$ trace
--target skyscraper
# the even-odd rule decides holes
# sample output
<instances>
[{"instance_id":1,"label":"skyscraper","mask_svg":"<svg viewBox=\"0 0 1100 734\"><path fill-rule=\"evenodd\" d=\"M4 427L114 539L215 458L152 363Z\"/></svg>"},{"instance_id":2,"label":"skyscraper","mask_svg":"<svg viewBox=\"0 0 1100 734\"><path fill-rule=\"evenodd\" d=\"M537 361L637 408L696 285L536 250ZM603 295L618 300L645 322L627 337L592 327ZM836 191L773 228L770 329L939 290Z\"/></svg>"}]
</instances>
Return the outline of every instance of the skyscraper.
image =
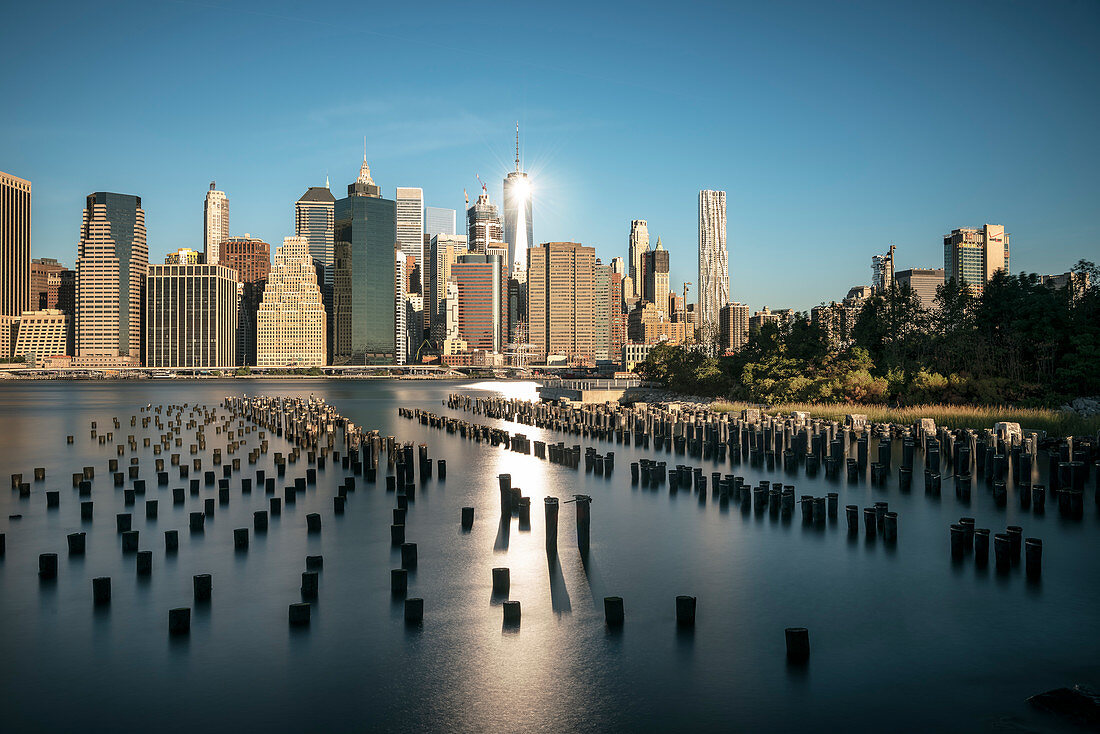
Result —
<instances>
[{"instance_id":1,"label":"skyscraper","mask_svg":"<svg viewBox=\"0 0 1100 734\"><path fill-rule=\"evenodd\" d=\"M447 284L450 280L450 269L459 256L467 253L467 241L464 235L441 235L431 237L428 281L427 286L427 298L425 308L431 310L429 338L438 349L446 338L445 319L445 304Z\"/></svg>"},{"instance_id":2,"label":"skyscraper","mask_svg":"<svg viewBox=\"0 0 1100 734\"><path fill-rule=\"evenodd\" d=\"M306 240L300 237L287 237L277 248L257 316L257 365L278 367L287 366L305 367L323 365L326 352L326 319L316 273Z\"/></svg>"},{"instance_id":3,"label":"skyscraper","mask_svg":"<svg viewBox=\"0 0 1100 734\"><path fill-rule=\"evenodd\" d=\"M436 235L442 234L447 235L457 235L457 215L456 210L452 209L433 207L425 207L425 233L428 239Z\"/></svg>"},{"instance_id":4,"label":"skyscraper","mask_svg":"<svg viewBox=\"0 0 1100 734\"><path fill-rule=\"evenodd\" d=\"M719 334L719 311L729 300L729 281L726 230L726 195L724 191L702 190L699 194L699 232L698 285L699 325L701 342L708 350L715 344Z\"/></svg>"},{"instance_id":5,"label":"skyscraper","mask_svg":"<svg viewBox=\"0 0 1100 734\"><path fill-rule=\"evenodd\" d=\"M553 242L530 248L528 254L528 292L529 340L534 346L534 361L548 361L551 356L563 358L571 364L592 365L594 355L594 291L593 282L595 249L572 242Z\"/></svg>"},{"instance_id":6,"label":"skyscraper","mask_svg":"<svg viewBox=\"0 0 1100 734\"><path fill-rule=\"evenodd\" d=\"M628 275L633 285L631 292L624 295L628 298L637 298L642 297L644 279L642 276L643 254L649 250L649 237L647 220L632 220L629 238L628 259Z\"/></svg>"},{"instance_id":7,"label":"skyscraper","mask_svg":"<svg viewBox=\"0 0 1100 734\"><path fill-rule=\"evenodd\" d=\"M397 358L395 350L396 280L395 247L397 243L395 201L382 198L381 188L373 181L365 157L357 180L348 186L348 196L335 202L335 265L333 298L335 343L333 350L333 364L395 364Z\"/></svg>"},{"instance_id":8,"label":"skyscraper","mask_svg":"<svg viewBox=\"0 0 1100 734\"><path fill-rule=\"evenodd\" d=\"M38 303L31 303L30 283L31 251L31 182L0 171L0 316L19 317L25 309L38 307Z\"/></svg>"},{"instance_id":9,"label":"skyscraper","mask_svg":"<svg viewBox=\"0 0 1100 734\"><path fill-rule=\"evenodd\" d=\"M944 261L945 281L958 280L960 284L966 285L974 295L980 295L984 290L984 286L997 270L1009 271L1009 247L1010 235L1005 230L1003 225L986 224L981 228L959 228L944 237Z\"/></svg>"},{"instance_id":10,"label":"skyscraper","mask_svg":"<svg viewBox=\"0 0 1100 734\"><path fill-rule=\"evenodd\" d=\"M31 261L30 272L30 309L60 309L71 317L75 314L75 272L68 269L54 258L36 258Z\"/></svg>"},{"instance_id":11,"label":"skyscraper","mask_svg":"<svg viewBox=\"0 0 1100 734\"><path fill-rule=\"evenodd\" d=\"M394 301L393 305L394 323L394 364L404 365L409 351L407 321L406 296L406 283L408 282L407 259L403 252L395 244L394 255Z\"/></svg>"},{"instance_id":12,"label":"skyscraper","mask_svg":"<svg viewBox=\"0 0 1100 734\"><path fill-rule=\"evenodd\" d=\"M519 126L517 121L516 130L516 146L515 169L507 174L503 183L503 222L504 226L503 240L508 243L508 255L506 263L506 276L524 280L527 272L527 249L533 245L532 192L528 174L520 169L519 138Z\"/></svg>"},{"instance_id":13,"label":"skyscraper","mask_svg":"<svg viewBox=\"0 0 1100 734\"><path fill-rule=\"evenodd\" d=\"M144 305L143 293L148 266L148 252L144 214L139 196L98 192L88 195L82 223L76 263L76 293L75 366L98 367L140 366L142 357L142 328Z\"/></svg>"},{"instance_id":14,"label":"skyscraper","mask_svg":"<svg viewBox=\"0 0 1100 734\"><path fill-rule=\"evenodd\" d=\"M295 235L306 239L309 255L325 266L326 285L332 286L332 270L334 263L334 211L335 199L327 185L308 188L295 204Z\"/></svg>"},{"instance_id":15,"label":"skyscraper","mask_svg":"<svg viewBox=\"0 0 1100 734\"><path fill-rule=\"evenodd\" d=\"M482 191L474 205L467 209L467 238L469 253L474 254L486 254L491 242L503 242L503 228L500 215L497 206L491 203L487 191L483 185Z\"/></svg>"},{"instance_id":16,"label":"skyscraper","mask_svg":"<svg viewBox=\"0 0 1100 734\"><path fill-rule=\"evenodd\" d=\"M205 262L212 265L218 263L220 258L220 243L229 237L229 209L227 197L224 192L216 190L216 183L212 181L206 196L204 204L204 244Z\"/></svg>"},{"instance_id":17,"label":"skyscraper","mask_svg":"<svg viewBox=\"0 0 1100 734\"><path fill-rule=\"evenodd\" d=\"M501 300L501 293L504 263L503 258L496 255L482 255L468 254L459 256L450 269L450 278L458 289L459 338L467 342L468 349L480 349L499 354L503 348L503 310Z\"/></svg>"},{"instance_id":18,"label":"skyscraper","mask_svg":"<svg viewBox=\"0 0 1100 734\"><path fill-rule=\"evenodd\" d=\"M227 368L237 365L238 292L236 273L224 265L180 264L150 265L146 283L146 366L154 368Z\"/></svg>"},{"instance_id":19,"label":"skyscraper","mask_svg":"<svg viewBox=\"0 0 1100 734\"><path fill-rule=\"evenodd\" d=\"M895 271L894 268L894 259L895 245L891 244L887 253L880 255L876 255L872 256L872 290L877 293L888 291L893 288Z\"/></svg>"},{"instance_id":20,"label":"skyscraper","mask_svg":"<svg viewBox=\"0 0 1100 734\"><path fill-rule=\"evenodd\" d=\"M241 365L255 365L257 357L257 315L271 267L269 243L246 234L242 237L231 237L221 244L221 264L233 270L238 284L237 350L237 362ZM322 301L324 305L324 289L322 289Z\"/></svg>"},{"instance_id":21,"label":"skyscraper","mask_svg":"<svg viewBox=\"0 0 1100 734\"><path fill-rule=\"evenodd\" d=\"M611 340L610 284L612 271L610 265L604 265L597 257L593 270L593 358L597 361L605 361L611 359Z\"/></svg>"},{"instance_id":22,"label":"skyscraper","mask_svg":"<svg viewBox=\"0 0 1100 734\"><path fill-rule=\"evenodd\" d=\"M644 281L642 298L656 306L659 311L669 316L670 268L669 252L663 248L659 237L655 249L644 251L642 255Z\"/></svg>"},{"instance_id":23,"label":"skyscraper","mask_svg":"<svg viewBox=\"0 0 1100 734\"><path fill-rule=\"evenodd\" d=\"M396 206L396 222L397 242L399 247L404 254L415 258L415 267L422 272L424 257L423 235L424 229L423 190L419 188L405 187L397 187L395 196Z\"/></svg>"}]
</instances>

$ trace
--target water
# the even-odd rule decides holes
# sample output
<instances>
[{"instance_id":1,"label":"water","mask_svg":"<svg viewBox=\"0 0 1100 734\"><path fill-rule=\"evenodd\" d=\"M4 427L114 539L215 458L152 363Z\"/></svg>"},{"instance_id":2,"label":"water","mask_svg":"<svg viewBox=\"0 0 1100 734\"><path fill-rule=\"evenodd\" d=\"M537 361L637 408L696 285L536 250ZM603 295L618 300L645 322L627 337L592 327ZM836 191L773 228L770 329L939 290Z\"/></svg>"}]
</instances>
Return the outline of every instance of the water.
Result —
<instances>
[{"instance_id":1,"label":"water","mask_svg":"<svg viewBox=\"0 0 1100 734\"><path fill-rule=\"evenodd\" d=\"M1007 508L999 509L979 481L970 506L958 505L948 479L941 499L926 498L918 469L911 494L898 492L894 470L889 488L783 474L799 495L840 491L841 519L821 530L700 504L693 496L631 487L628 464L651 453L445 410L440 401L452 390L534 397L531 383L212 380L102 383L0 382L0 477L46 465L49 474L27 500L0 490L0 528L7 533L7 554L0 558L0 705L3 731L114 731L120 726L165 732L282 730L597 731L738 730L1057 731L1061 725L1025 704L1028 695L1071 683L1100 684L1098 520L1089 490L1084 521L1063 521L1050 500L1045 517L1021 511L1011 490ZM151 449L139 452L150 498L160 499L158 519L145 520L142 500L128 509L106 470L116 444L132 432L127 419L148 403L218 403L226 393L319 395L360 425L430 446L430 456L448 460L448 479L420 488L408 514L408 540L418 544L419 561L408 594L425 598L424 626L410 630L389 591L389 570L401 564L388 539L394 497L360 479L343 516L333 516L331 499L345 472L332 467L242 553L233 551L232 529L252 526L252 511L268 507L262 490L245 497L235 477L229 507L219 506L200 537L189 534L186 520L212 489L176 508L167 488L156 488ZM577 442L616 452L615 475L600 478L453 436L396 416L399 406L418 407L524 432L533 440ZM1020 567L1007 576L950 561L948 525L966 514L996 532L1013 523L1045 541L1042 582L1028 584ZM573 504L561 506L558 564L549 564L543 547L542 496L592 495L592 548L586 568L577 554ZM897 547L847 537L842 505L866 506L884 498L900 516ZM496 476L505 471L532 501L532 529L501 531ZM289 628L287 605L298 600L305 555L321 553L325 562L309 628ZM115 513L132 510L142 549L153 550L153 575L139 580L115 530ZM501 607L490 597L493 566L511 568L511 598L522 602L520 631L503 630ZM82 525L71 473L95 465L95 520ZM783 628L808 626L812 652L807 667L786 665ZM697 624L692 632L676 629L674 597L680 593L699 597ZM167 609L192 605L192 633L182 640L167 635ZM620 632L604 626L602 598L624 596L627 623ZM111 575L114 595L107 608L92 607L91 577ZM213 574L213 600L205 607L192 601L192 574ZM107 447L88 439L91 419L103 429L116 414L124 426ZM59 553L57 581L38 580L38 554ZM67 556L65 534L87 531L87 556ZM745 465L723 470L756 481L781 477ZM179 555L164 554L163 530L180 529ZM460 531L460 507L476 506L473 532ZM272 438L272 451L241 472L268 469L281 440ZM323 515L321 535L306 535L307 512ZM61 490L61 508L46 511L45 489ZM290 464L277 492L306 466ZM208 449L225 442L209 426ZM667 454L671 464L694 462Z\"/></svg>"}]
</instances>

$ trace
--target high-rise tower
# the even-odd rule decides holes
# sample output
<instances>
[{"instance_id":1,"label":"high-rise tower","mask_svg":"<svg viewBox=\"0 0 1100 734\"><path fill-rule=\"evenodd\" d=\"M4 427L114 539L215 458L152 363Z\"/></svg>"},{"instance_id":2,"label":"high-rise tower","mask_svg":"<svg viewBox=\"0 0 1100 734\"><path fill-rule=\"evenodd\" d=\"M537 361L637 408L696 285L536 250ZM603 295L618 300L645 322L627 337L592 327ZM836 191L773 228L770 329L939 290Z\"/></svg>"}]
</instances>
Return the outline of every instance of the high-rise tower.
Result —
<instances>
[{"instance_id":1,"label":"high-rise tower","mask_svg":"<svg viewBox=\"0 0 1100 734\"><path fill-rule=\"evenodd\" d=\"M473 206L469 206L466 213L467 223L467 237L469 252L473 254L486 254L490 243L503 241L503 227L498 207L491 202L486 188L483 183L481 193Z\"/></svg>"},{"instance_id":2,"label":"high-rise tower","mask_svg":"<svg viewBox=\"0 0 1100 734\"><path fill-rule=\"evenodd\" d=\"M504 224L504 241L508 243L507 276L526 281L527 263L527 251L533 244L532 203L532 192L528 174L522 171L520 166L519 125L517 121L516 128L516 154L514 171L508 173L503 182Z\"/></svg>"},{"instance_id":3,"label":"high-rise tower","mask_svg":"<svg viewBox=\"0 0 1100 734\"><path fill-rule=\"evenodd\" d=\"M642 275L642 260L644 253L649 250L649 234L646 220L632 220L629 237L628 262L628 275L633 285L630 293L623 294L628 298L636 298L641 297L644 279Z\"/></svg>"},{"instance_id":4,"label":"high-rise tower","mask_svg":"<svg viewBox=\"0 0 1100 734\"><path fill-rule=\"evenodd\" d=\"M216 190L216 183L212 181L206 196L204 204L204 248L206 263L211 265L218 264L220 253L220 243L229 237L229 209L227 197L224 192Z\"/></svg>"},{"instance_id":5,"label":"high-rise tower","mask_svg":"<svg viewBox=\"0 0 1100 734\"><path fill-rule=\"evenodd\" d=\"M98 192L88 195L82 223L76 263L76 303L77 313L75 335L76 364L83 366L141 366L142 350L143 294L148 267L148 252L144 214L139 196Z\"/></svg>"},{"instance_id":6,"label":"high-rise tower","mask_svg":"<svg viewBox=\"0 0 1100 734\"><path fill-rule=\"evenodd\" d=\"M396 206L396 221L397 243L401 251L407 256L412 256L421 281L424 277L424 219L423 192L422 188L404 187L397 187L395 196Z\"/></svg>"},{"instance_id":7,"label":"high-rise tower","mask_svg":"<svg viewBox=\"0 0 1100 734\"><path fill-rule=\"evenodd\" d=\"M395 344L396 265L394 250L397 242L395 201L382 198L382 190L372 179L365 156L357 181L348 186L348 196L335 202L335 222L334 325L333 364L394 364L396 359Z\"/></svg>"},{"instance_id":8,"label":"high-rise tower","mask_svg":"<svg viewBox=\"0 0 1100 734\"><path fill-rule=\"evenodd\" d=\"M726 195L724 191L702 190L699 194L699 233L698 284L699 326L702 344L708 349L714 348L719 335L719 310L729 302L729 283L726 229Z\"/></svg>"},{"instance_id":9,"label":"high-rise tower","mask_svg":"<svg viewBox=\"0 0 1100 734\"><path fill-rule=\"evenodd\" d=\"M985 224L982 228L959 228L944 237L944 259L945 281L957 280L959 284L967 286L974 295L981 295L985 285L997 270L1009 271L1009 248L1010 236L1002 225Z\"/></svg>"},{"instance_id":10,"label":"high-rise tower","mask_svg":"<svg viewBox=\"0 0 1100 734\"><path fill-rule=\"evenodd\" d=\"M31 182L0 172L0 316L19 317L24 310L38 307L37 301L32 304L30 295L31 247Z\"/></svg>"}]
</instances>

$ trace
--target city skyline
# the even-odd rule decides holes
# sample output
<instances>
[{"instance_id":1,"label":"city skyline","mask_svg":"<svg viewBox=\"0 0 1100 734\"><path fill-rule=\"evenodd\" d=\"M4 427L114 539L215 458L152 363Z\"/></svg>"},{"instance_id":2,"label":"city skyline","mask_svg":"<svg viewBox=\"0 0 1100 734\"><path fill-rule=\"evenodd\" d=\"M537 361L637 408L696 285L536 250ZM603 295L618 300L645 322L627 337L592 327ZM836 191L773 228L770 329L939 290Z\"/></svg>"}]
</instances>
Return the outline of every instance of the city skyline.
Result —
<instances>
[{"instance_id":1,"label":"city skyline","mask_svg":"<svg viewBox=\"0 0 1100 734\"><path fill-rule=\"evenodd\" d=\"M561 39L577 55L567 63L537 51L509 68L491 103L474 105L432 78L421 100L380 79L343 91L338 51L326 40L335 24L318 23L285 60L272 58L269 49L298 31L302 14L289 6L265 15L227 8L225 32L261 33L270 70L251 63L220 80L185 81L157 60L138 72L151 96L133 120L121 120L101 103L91 105L79 135L58 120L56 104L37 91L36 81L52 80L51 96L79 106L88 94L57 67L88 50L77 31L117 26L107 35L118 40L135 24L122 7L100 20L79 10L45 45L34 30L18 37L1 30L6 44L25 59L25 75L1 83L22 102L4 122L3 170L34 182L33 256L72 261L81 199L91 191L120 191L141 196L147 212L152 262L181 247L202 248L195 201L212 179L233 200L233 236L247 232L273 243L294 232L292 202L329 176L338 190L352 179L365 133L369 156L390 197L398 185L421 187L428 206L459 209L463 187L473 192L480 173L494 202L503 202L500 182L514 166L514 121L523 127L521 158L535 191L536 242L576 240L592 246L605 261L626 251L624 232L632 219L646 219L671 253L673 287L694 279L697 190L727 190L731 298L758 306L808 308L869 280L865 253L898 245L898 269L937 267L942 263L942 237L958 227L1001 221L1014 233L1013 271L1063 272L1100 240L1091 210L1098 145L1081 133L1095 116L1096 100L1084 94L1095 71L1083 31L1096 21L1096 7L1066 8L1041 16L1028 9L944 7L935 27L895 9L858 14L842 7L828 22L831 34L820 34L806 11L775 41L775 19L739 9L704 32L735 50L729 59L659 28L683 23L667 10L605 32L607 48ZM318 52L333 77L306 91L302 112L278 113L255 91L240 100L274 116L272 125L256 126L245 117L206 130L181 103L193 85L215 84L212 93L231 94L247 83L266 91L302 52ZM994 69L974 50L955 51L948 28L993 24L1022 50L1058 45L1044 60L1045 89L1016 83L1030 73L1024 62L1005 57ZM201 12L181 4L155 10L146 21L168 33L167 48L190 44L184 54L225 55L199 28ZM606 58L623 49L628 32L649 37L662 48L663 66L634 71ZM718 58L706 76L724 85L735 97L691 123L703 108L687 99L705 83L689 70ZM353 15L346 33L371 32L380 52L399 45L401 12L387 9L370 28ZM408 73L419 73L448 52L447 34L433 25L423 29L423 54ZM1006 108L1006 116L942 115L955 99ZM898 55L877 34L900 24L912 29ZM10 27L43 28L40 8L20 7ZM644 88L652 116L640 125L625 99ZM875 58L888 58L904 89L891 90L885 74L866 67ZM771 91L738 69L770 68ZM156 86L157 74L186 86L169 97ZM133 88L109 83L105 98L119 103ZM821 70L805 71L806 53L822 57ZM982 176L951 177L951 169L980 168ZM441 11L440 26L454 26L457 10ZM96 50L91 61L113 61L117 51ZM1033 132L1049 122L1051 132L1036 142ZM754 32L774 41L771 48L751 39ZM787 63L783 57L801 44L807 48ZM861 51L847 50L858 33ZM792 257L773 258L780 247ZM598 20L612 11L595 8Z\"/></svg>"}]
</instances>

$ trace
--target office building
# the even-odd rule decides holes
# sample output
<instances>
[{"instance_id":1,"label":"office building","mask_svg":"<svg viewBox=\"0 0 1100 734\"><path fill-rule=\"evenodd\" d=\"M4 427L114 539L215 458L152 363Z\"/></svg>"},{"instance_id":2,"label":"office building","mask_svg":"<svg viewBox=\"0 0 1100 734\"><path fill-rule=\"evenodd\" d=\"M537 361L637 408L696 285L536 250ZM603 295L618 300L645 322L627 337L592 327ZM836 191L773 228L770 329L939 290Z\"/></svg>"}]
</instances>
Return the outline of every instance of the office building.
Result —
<instances>
[{"instance_id":1,"label":"office building","mask_svg":"<svg viewBox=\"0 0 1100 734\"><path fill-rule=\"evenodd\" d=\"M738 302L732 302L722 307L720 314L719 347L720 351L738 351L747 344L749 332L749 305Z\"/></svg>"},{"instance_id":2,"label":"office building","mask_svg":"<svg viewBox=\"0 0 1100 734\"><path fill-rule=\"evenodd\" d=\"M897 271L894 276L896 284L900 287L908 286L916 293L925 309L933 309L935 305L936 294L939 287L945 283L945 270L941 268L937 269L923 268L912 268L905 270Z\"/></svg>"},{"instance_id":3,"label":"office building","mask_svg":"<svg viewBox=\"0 0 1100 734\"><path fill-rule=\"evenodd\" d=\"M75 271L69 269L52 258L36 258L31 261L30 278L30 292L31 310L58 309L72 317L75 315Z\"/></svg>"},{"instance_id":4,"label":"office building","mask_svg":"<svg viewBox=\"0 0 1100 734\"><path fill-rule=\"evenodd\" d=\"M628 276L633 287L630 292L624 294L626 298L631 299L641 298L644 283L643 270L643 255L649 251L649 237L647 220L631 220L628 249Z\"/></svg>"},{"instance_id":5,"label":"office building","mask_svg":"<svg viewBox=\"0 0 1100 734\"><path fill-rule=\"evenodd\" d=\"M43 309L23 312L18 322L17 335L14 341L13 357L23 357L26 365L30 367L40 368L49 365L54 359L71 357L73 352L72 320L70 315L58 309Z\"/></svg>"},{"instance_id":6,"label":"office building","mask_svg":"<svg viewBox=\"0 0 1100 734\"><path fill-rule=\"evenodd\" d=\"M396 201L382 198L382 191L372 178L365 158L357 180L348 186L348 196L335 202L334 330L333 364L350 365L396 364L396 336L397 292L395 248L397 244L396 219Z\"/></svg>"},{"instance_id":7,"label":"office building","mask_svg":"<svg viewBox=\"0 0 1100 734\"><path fill-rule=\"evenodd\" d=\"M467 342L468 349L481 349L495 353L503 352L505 306L502 299L504 270L505 266L504 259L498 255L485 255L468 254L460 255L450 269L450 278L457 288L458 300L459 338Z\"/></svg>"},{"instance_id":8,"label":"office building","mask_svg":"<svg viewBox=\"0 0 1100 734\"><path fill-rule=\"evenodd\" d=\"M428 282L428 299L425 307L431 311L430 317L429 338L437 348L446 337L444 301L449 280L451 267L457 260L459 256L467 254L467 243L465 235L445 235L441 234L431 237Z\"/></svg>"},{"instance_id":9,"label":"office building","mask_svg":"<svg viewBox=\"0 0 1100 734\"><path fill-rule=\"evenodd\" d=\"M872 291L876 293L884 293L892 289L895 283L894 253L896 248L892 243L887 253L880 255L873 255L872 260Z\"/></svg>"},{"instance_id":10,"label":"office building","mask_svg":"<svg viewBox=\"0 0 1100 734\"><path fill-rule=\"evenodd\" d=\"M187 248L181 248L169 253L165 257L164 264L169 265L174 265L187 264L194 265L202 263L203 259L203 255L197 251ZM221 248L219 245L219 253Z\"/></svg>"},{"instance_id":11,"label":"office building","mask_svg":"<svg viewBox=\"0 0 1100 734\"><path fill-rule=\"evenodd\" d=\"M407 187L397 187L395 192L396 212L396 234L398 247L405 255L414 258L414 268L419 269L424 260L424 247L423 243L424 225L423 190L419 188ZM409 268L410 275L413 268ZM415 292L420 292L418 287Z\"/></svg>"},{"instance_id":12,"label":"office building","mask_svg":"<svg viewBox=\"0 0 1100 734\"><path fill-rule=\"evenodd\" d=\"M1003 225L986 224L981 228L959 228L944 237L944 267L945 281L957 280L961 284L966 285L974 295L981 295L985 285L997 270L1009 271L1010 237Z\"/></svg>"},{"instance_id":13,"label":"office building","mask_svg":"<svg viewBox=\"0 0 1100 734\"><path fill-rule=\"evenodd\" d=\"M145 281L149 265L146 228L140 196L98 192L87 196L82 222L76 265L75 367L137 367L142 365L142 349Z\"/></svg>"},{"instance_id":14,"label":"office building","mask_svg":"<svg viewBox=\"0 0 1100 734\"><path fill-rule=\"evenodd\" d=\"M325 363L326 345L326 318L315 268L305 238L288 236L276 250L273 265L268 277L257 315L257 365L275 367L301 367L320 366Z\"/></svg>"},{"instance_id":15,"label":"office building","mask_svg":"<svg viewBox=\"0 0 1100 734\"><path fill-rule=\"evenodd\" d=\"M661 311L667 314L669 301L669 275L670 267L669 252L664 249L659 237L655 249L645 251L642 255L642 268L644 276L643 294L642 299L653 304Z\"/></svg>"},{"instance_id":16,"label":"office building","mask_svg":"<svg viewBox=\"0 0 1100 734\"><path fill-rule=\"evenodd\" d=\"M391 307L394 317L394 363L398 365L405 365L408 353L408 338L406 317L407 313L406 302L408 276L406 268L406 256L395 246L393 254L394 266L394 302Z\"/></svg>"},{"instance_id":17,"label":"office building","mask_svg":"<svg viewBox=\"0 0 1100 734\"><path fill-rule=\"evenodd\" d=\"M229 237L229 205L225 193L217 190L215 182L212 181L204 201L204 248L205 262L212 265L218 264L220 257L220 243Z\"/></svg>"},{"instance_id":18,"label":"office building","mask_svg":"<svg viewBox=\"0 0 1100 734\"><path fill-rule=\"evenodd\" d=\"M507 243L508 253L505 260L506 278L525 279L527 272L527 250L534 244L532 215L533 199L530 180L527 173L521 170L519 147L519 126L517 122L516 131L515 169L507 174L503 183L503 241Z\"/></svg>"},{"instance_id":19,"label":"office building","mask_svg":"<svg viewBox=\"0 0 1100 734\"><path fill-rule=\"evenodd\" d=\"M334 261L334 215L335 199L328 187L326 181L326 186L309 187L305 193L295 202L295 235L306 240L309 253L312 259L321 263L324 267L328 281L326 285L331 287Z\"/></svg>"},{"instance_id":20,"label":"office building","mask_svg":"<svg viewBox=\"0 0 1100 734\"><path fill-rule=\"evenodd\" d=\"M31 255L31 182L0 171L0 316L19 317L24 311L38 303L32 304L30 289Z\"/></svg>"},{"instance_id":21,"label":"office building","mask_svg":"<svg viewBox=\"0 0 1100 734\"><path fill-rule=\"evenodd\" d=\"M593 281L595 249L573 242L551 242L530 249L528 255L528 321L529 341L533 346L532 358L537 362L560 358L573 365L592 365L594 361L594 305L595 291Z\"/></svg>"},{"instance_id":22,"label":"office building","mask_svg":"<svg viewBox=\"0 0 1100 734\"><path fill-rule=\"evenodd\" d=\"M652 303L641 301L628 315L627 322L627 337L630 342L644 344L655 344L659 342L666 342L672 345L686 344L689 332L689 323L672 321L664 311Z\"/></svg>"},{"instance_id":23,"label":"office building","mask_svg":"<svg viewBox=\"0 0 1100 734\"><path fill-rule=\"evenodd\" d=\"M596 362L607 361L611 359L611 342L610 283L611 269L609 265L604 265L597 257L593 271L593 286L594 290L593 305L593 357Z\"/></svg>"},{"instance_id":24,"label":"office building","mask_svg":"<svg viewBox=\"0 0 1100 734\"><path fill-rule=\"evenodd\" d=\"M231 368L237 365L238 311L238 285L235 271L223 265L181 263L149 266L146 282L146 368Z\"/></svg>"},{"instance_id":25,"label":"office building","mask_svg":"<svg viewBox=\"0 0 1100 734\"><path fill-rule=\"evenodd\" d=\"M421 362L421 349L424 345L423 295L418 293L411 293L406 296L405 302L407 338L407 345L408 349L406 361L407 364L416 364Z\"/></svg>"},{"instance_id":26,"label":"office building","mask_svg":"<svg viewBox=\"0 0 1100 734\"><path fill-rule=\"evenodd\" d=\"M430 206L425 208L425 234L427 240L436 235L457 235L457 210Z\"/></svg>"},{"instance_id":27,"label":"office building","mask_svg":"<svg viewBox=\"0 0 1100 734\"><path fill-rule=\"evenodd\" d=\"M237 364L251 366L257 363L257 314L271 266L270 244L245 232L244 237L231 237L222 243L220 264L233 270L238 284L237 353ZM318 263L314 259L315 269Z\"/></svg>"},{"instance_id":28,"label":"office building","mask_svg":"<svg viewBox=\"0 0 1100 734\"><path fill-rule=\"evenodd\" d=\"M503 242L503 226L498 207L491 203L487 191L483 185L482 191L473 206L467 208L467 238L469 253L474 254L486 254L490 243L496 243Z\"/></svg>"},{"instance_id":29,"label":"office building","mask_svg":"<svg viewBox=\"0 0 1100 734\"><path fill-rule=\"evenodd\" d=\"M650 352L656 344L644 344L629 342L622 345L622 363L623 369L629 371L633 370L635 366L646 361Z\"/></svg>"}]
</instances>

